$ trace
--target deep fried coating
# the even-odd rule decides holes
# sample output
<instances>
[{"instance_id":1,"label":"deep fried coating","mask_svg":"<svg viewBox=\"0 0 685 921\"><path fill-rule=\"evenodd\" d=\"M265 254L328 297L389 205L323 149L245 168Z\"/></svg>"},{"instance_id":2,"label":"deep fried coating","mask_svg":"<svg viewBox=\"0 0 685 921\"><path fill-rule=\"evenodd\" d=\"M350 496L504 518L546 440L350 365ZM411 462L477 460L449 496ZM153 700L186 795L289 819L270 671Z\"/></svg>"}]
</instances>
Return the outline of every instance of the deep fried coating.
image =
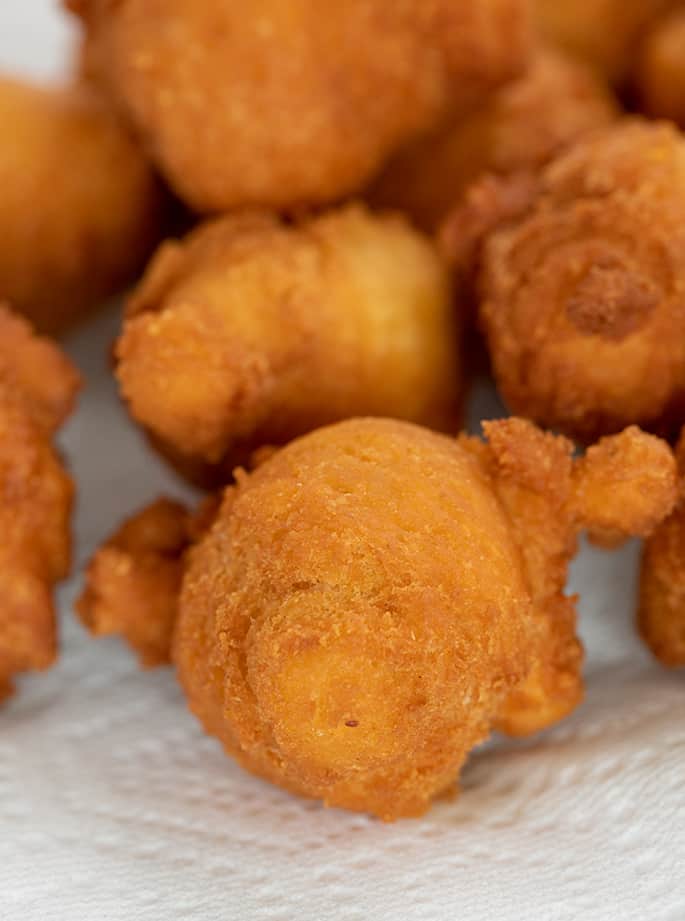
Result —
<instances>
[{"instance_id":1,"label":"deep fried coating","mask_svg":"<svg viewBox=\"0 0 685 921\"><path fill-rule=\"evenodd\" d=\"M2 211L0 217L0 298L6 298L41 330L52 333L63 330L90 308L128 283L144 263L159 236L162 206L161 192L150 166L120 123L97 93L85 85L62 89L49 89L0 77L0 186L2 190Z\"/></svg>"},{"instance_id":2,"label":"deep fried coating","mask_svg":"<svg viewBox=\"0 0 685 921\"><path fill-rule=\"evenodd\" d=\"M212 498L206 500L194 516L181 503L163 497L126 520L119 529L95 554L86 571L86 587L76 606L77 612L85 626L96 636L122 635L131 648L135 650L143 668L170 663L171 643L184 567L186 548L207 530L213 521L218 503Z\"/></svg>"},{"instance_id":3,"label":"deep fried coating","mask_svg":"<svg viewBox=\"0 0 685 921\"><path fill-rule=\"evenodd\" d=\"M512 219L510 183L504 179L498 196L490 179L485 219L474 212L470 227L463 208L450 218L442 233L443 245L459 254L472 243L473 226L497 224L498 198L510 221L487 237L481 251L478 290L480 324L486 336L499 389L513 411L586 440L631 424L665 432L685 419L685 193L685 139L670 125L629 118L580 141L546 167L537 183L525 185L532 201L516 203L523 215Z\"/></svg>"},{"instance_id":4,"label":"deep fried coating","mask_svg":"<svg viewBox=\"0 0 685 921\"><path fill-rule=\"evenodd\" d=\"M560 46L586 60L593 65L614 84L623 85L630 75L637 50L645 31L658 17L677 4L680 0L535 0L535 15L541 32L545 39Z\"/></svg>"},{"instance_id":5,"label":"deep fried coating","mask_svg":"<svg viewBox=\"0 0 685 921\"><path fill-rule=\"evenodd\" d=\"M595 527L594 502L601 510L600 482L610 494L617 484L635 480L644 453L669 458L671 490L655 490L649 510L639 490L625 490L623 517L613 523L625 534L670 511L676 492L676 465L666 446L639 431L615 438L616 452L604 448L574 471L571 443L517 419L486 424L487 444L471 437L454 440L403 422L365 418L318 430L265 457L253 473L238 472L236 484L227 490L213 524L187 555L172 654L192 709L244 767L298 793L389 819L424 812L433 797L452 784L469 750L495 727L519 736L559 721L581 698L581 648L575 636L575 604L562 593L579 526ZM127 632L129 593L112 597L112 627ZM98 594L99 569L92 567L86 597ZM579 499L587 482L595 485L592 503ZM165 622L174 617L173 600L167 596ZM140 616L157 616L152 603ZM622 465L618 456L627 442L629 449ZM151 586L143 580L140 599Z\"/></svg>"},{"instance_id":6,"label":"deep fried coating","mask_svg":"<svg viewBox=\"0 0 685 921\"><path fill-rule=\"evenodd\" d=\"M51 442L52 436L70 410L79 382L78 375L66 358L48 341L35 338L25 322L0 305L0 535L0 700L12 691L12 677L23 671L47 668L54 660L56 649L55 619L51 592L54 584L68 573L70 552L69 523L73 491L71 482Z\"/></svg>"},{"instance_id":7,"label":"deep fried coating","mask_svg":"<svg viewBox=\"0 0 685 921\"><path fill-rule=\"evenodd\" d=\"M529 43L529 12L526 0L351 0L323 4L310 0L264 0L247 4L201 0L132 0L114 4L107 0L72 0L67 4L82 16L87 29L89 66L129 113L159 167L179 196L197 211L214 212L249 206L283 208L332 202L361 189L394 150L524 69Z\"/></svg>"},{"instance_id":8,"label":"deep fried coating","mask_svg":"<svg viewBox=\"0 0 685 921\"><path fill-rule=\"evenodd\" d=\"M642 43L635 70L634 82L638 99L642 109L651 116L671 119L685 129L685 3L656 24Z\"/></svg>"},{"instance_id":9,"label":"deep fried coating","mask_svg":"<svg viewBox=\"0 0 685 921\"><path fill-rule=\"evenodd\" d=\"M78 603L77 610L85 625L96 635L122 634L138 654L141 664L147 668L169 662L169 651L183 569L183 554L189 542L189 514L182 504L166 499L161 499L125 522L122 526L95 555L89 566L87 574L87 589Z\"/></svg>"},{"instance_id":10,"label":"deep fried coating","mask_svg":"<svg viewBox=\"0 0 685 921\"><path fill-rule=\"evenodd\" d=\"M431 244L398 217L377 217L355 205L292 226L264 213L229 216L201 226L184 241L164 244L130 303L124 329L116 348L120 387L134 418L148 428L182 468L194 463L196 472L225 484L236 461L263 444L278 444L327 422L354 415L378 414L420 421L437 428L458 427L459 351L455 312L451 302L447 271Z\"/></svg>"},{"instance_id":11,"label":"deep fried coating","mask_svg":"<svg viewBox=\"0 0 685 921\"><path fill-rule=\"evenodd\" d=\"M657 658L667 666L685 666L685 429L683 429L676 451L681 480L679 501L671 516L666 519L645 543L642 557L638 622L639 629L645 641Z\"/></svg>"},{"instance_id":12,"label":"deep fried coating","mask_svg":"<svg viewBox=\"0 0 685 921\"><path fill-rule=\"evenodd\" d=\"M519 170L537 168L586 131L609 123L616 116L616 105L607 88L586 65L558 51L547 49L538 52L524 75L495 92L488 102L454 124L408 148L394 158L371 189L370 198L374 203L404 209L422 227L432 231L462 196L471 182L484 172L507 174Z\"/></svg>"}]
</instances>

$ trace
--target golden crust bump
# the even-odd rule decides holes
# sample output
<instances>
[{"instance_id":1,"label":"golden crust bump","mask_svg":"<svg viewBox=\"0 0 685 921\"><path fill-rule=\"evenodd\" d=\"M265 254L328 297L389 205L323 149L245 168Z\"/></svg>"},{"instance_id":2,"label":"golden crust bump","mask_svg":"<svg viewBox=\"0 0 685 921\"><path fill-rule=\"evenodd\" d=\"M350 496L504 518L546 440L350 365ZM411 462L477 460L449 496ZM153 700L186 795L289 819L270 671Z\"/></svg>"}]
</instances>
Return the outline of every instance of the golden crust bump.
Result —
<instances>
[{"instance_id":1,"label":"golden crust bump","mask_svg":"<svg viewBox=\"0 0 685 921\"><path fill-rule=\"evenodd\" d=\"M685 270L681 256L685 243L685 138L671 125L627 118L576 143L544 169L526 210L486 237L480 254L478 286L479 320L487 339L497 384L512 411L587 441L634 423L657 432L668 432L682 417L685 406Z\"/></svg>"}]
</instances>

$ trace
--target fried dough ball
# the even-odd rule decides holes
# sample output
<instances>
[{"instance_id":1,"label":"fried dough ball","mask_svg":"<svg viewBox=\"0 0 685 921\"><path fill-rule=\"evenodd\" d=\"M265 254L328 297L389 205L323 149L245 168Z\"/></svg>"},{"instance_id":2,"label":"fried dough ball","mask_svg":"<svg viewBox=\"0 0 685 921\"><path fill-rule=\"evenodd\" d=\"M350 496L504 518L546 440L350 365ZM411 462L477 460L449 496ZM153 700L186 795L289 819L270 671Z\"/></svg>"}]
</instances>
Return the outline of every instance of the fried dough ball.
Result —
<instances>
[{"instance_id":1,"label":"fried dough ball","mask_svg":"<svg viewBox=\"0 0 685 921\"><path fill-rule=\"evenodd\" d=\"M536 20L543 37L591 63L602 74L616 85L623 85L631 74L636 52L646 29L664 13L677 4L679 0L535 0L534 4Z\"/></svg>"},{"instance_id":2,"label":"fried dough ball","mask_svg":"<svg viewBox=\"0 0 685 921\"><path fill-rule=\"evenodd\" d=\"M523 182L529 200L526 204L517 179L489 182L481 213L457 208L442 231L443 249L459 254L469 247L473 228L496 227L499 206L509 219L501 228L484 234L478 282L479 318L488 343L497 383L511 410L585 440L637 423L644 428L671 433L685 418L685 184L685 138L671 125L627 118L580 141L545 168L538 182ZM519 208L519 216L512 218L512 200Z\"/></svg>"},{"instance_id":3,"label":"fried dough ball","mask_svg":"<svg viewBox=\"0 0 685 921\"><path fill-rule=\"evenodd\" d=\"M362 413L395 416L442 428L458 427L459 352L455 313L451 302L447 271L431 244L397 216L374 216L358 206L350 206L291 226L264 212L230 216L202 225L184 241L164 243L129 304L124 329L116 347L118 380L133 417L147 427L174 461L198 480L226 482L236 461L263 444L282 443L321 424Z\"/></svg>"},{"instance_id":4,"label":"fried dough ball","mask_svg":"<svg viewBox=\"0 0 685 921\"><path fill-rule=\"evenodd\" d=\"M676 450L681 479L679 502L673 512L656 530L644 546L642 559L638 624L642 636L656 657L667 666L685 666L685 429L683 429Z\"/></svg>"},{"instance_id":5,"label":"fried dough ball","mask_svg":"<svg viewBox=\"0 0 685 921\"><path fill-rule=\"evenodd\" d=\"M68 574L70 553L70 534L69 525L73 490L71 482L58 455L51 444L52 437L70 410L80 381L77 372L57 348L46 340L35 337L26 322L0 305L0 535L0 701L11 692L13 676L24 671L48 668L56 655L56 629L52 593L53 585Z\"/></svg>"},{"instance_id":6,"label":"fried dough ball","mask_svg":"<svg viewBox=\"0 0 685 921\"><path fill-rule=\"evenodd\" d=\"M637 95L642 109L651 116L669 118L685 128L685 3L679 8L658 22L642 43L636 68L635 82Z\"/></svg>"},{"instance_id":7,"label":"fried dough ball","mask_svg":"<svg viewBox=\"0 0 685 921\"><path fill-rule=\"evenodd\" d=\"M174 190L188 205L201 212L216 212L247 206L285 208L331 202L362 188L394 150L523 70L529 46L529 13L526 0L350 0L323 4L310 0L262 0L250 4L211 0L130 0L114 4L107 0L72 0L66 4L80 14L86 26L89 66L132 118L153 157Z\"/></svg>"},{"instance_id":8,"label":"fried dough ball","mask_svg":"<svg viewBox=\"0 0 685 921\"><path fill-rule=\"evenodd\" d=\"M238 472L205 534L186 554L178 613L168 595L164 623L178 617L173 640L173 658L192 710L244 767L292 791L350 809L368 811L388 820L422 813L453 782L470 750L495 727L517 736L537 731L569 714L581 697L581 647L575 636L574 600L562 594L578 529L605 525L599 488L632 482L610 522L617 535L646 530L671 510L676 496L676 464L667 445L634 429L615 437L574 469L571 443L517 419L486 423L487 444L473 438L451 439L405 422L358 418L320 429L269 455L252 473ZM129 589L111 595L105 633L119 629L140 652L139 631L130 630ZM95 558L81 611L92 630L102 632L98 609L91 607L102 571ZM138 586L141 603L149 591L151 603L135 605L139 619L158 617L156 588L145 577ZM155 531L148 531L147 560L155 556ZM650 468L634 467L648 457Z\"/></svg>"},{"instance_id":9,"label":"fried dough ball","mask_svg":"<svg viewBox=\"0 0 685 921\"><path fill-rule=\"evenodd\" d=\"M6 298L41 331L52 333L62 331L92 307L127 284L144 263L159 236L162 206L160 188L148 163L100 95L85 85L54 90L0 77L0 119L3 141L0 151L0 185L2 189L2 214L0 218L0 298Z\"/></svg>"},{"instance_id":10,"label":"fried dough ball","mask_svg":"<svg viewBox=\"0 0 685 921\"><path fill-rule=\"evenodd\" d=\"M584 132L610 123L618 112L608 89L585 64L551 48L538 51L524 75L495 92L487 103L450 126L404 150L390 162L370 191L370 201L383 206L398 207L408 212L419 226L433 231L475 179L485 172L506 174L523 169L536 169Z\"/></svg>"}]
</instances>

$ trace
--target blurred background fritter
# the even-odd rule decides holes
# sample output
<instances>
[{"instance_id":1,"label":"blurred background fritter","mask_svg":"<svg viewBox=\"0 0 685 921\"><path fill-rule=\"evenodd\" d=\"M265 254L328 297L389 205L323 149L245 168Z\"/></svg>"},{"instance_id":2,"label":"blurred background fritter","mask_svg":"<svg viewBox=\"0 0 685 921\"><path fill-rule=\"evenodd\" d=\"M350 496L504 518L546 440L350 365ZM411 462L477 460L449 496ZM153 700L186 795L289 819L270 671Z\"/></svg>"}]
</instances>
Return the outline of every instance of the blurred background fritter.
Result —
<instances>
[{"instance_id":1,"label":"blurred background fritter","mask_svg":"<svg viewBox=\"0 0 685 921\"><path fill-rule=\"evenodd\" d=\"M86 84L57 88L43 87L0 76L0 129L4 138L0 149L0 185L3 191L0 218L0 294L42 331L57 334L130 282L140 270L159 239L164 208L162 190L148 162L125 127L100 94Z\"/></svg>"},{"instance_id":2,"label":"blurred background fritter","mask_svg":"<svg viewBox=\"0 0 685 921\"><path fill-rule=\"evenodd\" d=\"M370 200L375 204L402 209L411 215L417 224L428 230L434 230L452 207L457 204L470 184L482 173L506 174L519 170L537 168L586 131L609 123L618 113L618 107L606 83L583 62L550 47L538 50L524 74L493 93L488 100L468 114L398 154L390 163L369 191Z\"/></svg>"}]
</instances>

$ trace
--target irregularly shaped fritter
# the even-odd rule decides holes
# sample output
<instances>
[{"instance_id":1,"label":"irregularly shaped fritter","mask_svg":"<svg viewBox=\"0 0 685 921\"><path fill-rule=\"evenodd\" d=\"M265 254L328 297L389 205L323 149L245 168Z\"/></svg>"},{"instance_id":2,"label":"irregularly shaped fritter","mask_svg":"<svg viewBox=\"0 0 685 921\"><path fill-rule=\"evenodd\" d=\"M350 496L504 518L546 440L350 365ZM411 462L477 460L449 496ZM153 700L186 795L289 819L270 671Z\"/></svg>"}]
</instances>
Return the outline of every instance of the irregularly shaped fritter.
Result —
<instances>
[{"instance_id":1,"label":"irregularly shaped fritter","mask_svg":"<svg viewBox=\"0 0 685 921\"><path fill-rule=\"evenodd\" d=\"M681 478L680 498L675 510L657 529L645 544L642 560L638 622L641 634L657 658L667 666L685 666L685 432L684 428L676 450Z\"/></svg>"},{"instance_id":2,"label":"irregularly shaped fritter","mask_svg":"<svg viewBox=\"0 0 685 921\"><path fill-rule=\"evenodd\" d=\"M116 346L118 380L133 417L144 425L179 466L198 479L226 482L235 463L263 444L278 444L325 423L362 414L396 416L442 428L458 428L459 338L447 271L431 243L398 217L373 216L357 205L344 208L291 226L268 214L232 215L200 226L185 241L164 243L129 304L124 330Z\"/></svg>"},{"instance_id":3,"label":"irregularly shaped fritter","mask_svg":"<svg viewBox=\"0 0 685 921\"><path fill-rule=\"evenodd\" d=\"M150 166L111 109L91 87L82 85L61 89L50 89L0 77L0 185L3 194L0 215L0 295L28 317L39 330L54 333L62 330L91 308L127 284L143 264L159 237L162 207L161 192Z\"/></svg>"},{"instance_id":4,"label":"irregularly shaped fritter","mask_svg":"<svg viewBox=\"0 0 685 921\"><path fill-rule=\"evenodd\" d=\"M469 185L483 173L507 174L523 169L536 169L586 131L609 123L617 113L616 104L606 86L589 67L559 51L545 49L538 51L524 74L495 92L487 102L459 120L402 151L390 163L370 190L370 198L374 203L406 210L420 226L432 231L460 199Z\"/></svg>"},{"instance_id":5,"label":"irregularly shaped fritter","mask_svg":"<svg viewBox=\"0 0 685 921\"><path fill-rule=\"evenodd\" d=\"M631 422L656 431L677 431L685 415L685 191L685 137L669 124L626 119L581 140L544 169L538 181L515 176L511 181L489 179L482 191L473 190L468 206L457 209L442 230L443 248L460 259L474 250L473 237L483 236L478 284L479 320L487 340L498 386L513 411L583 439L618 430ZM504 227L492 231L504 215Z\"/></svg>"},{"instance_id":6,"label":"irregularly shaped fritter","mask_svg":"<svg viewBox=\"0 0 685 921\"><path fill-rule=\"evenodd\" d=\"M67 0L67 5L80 14L87 29L87 63L131 117L156 162L180 197L200 212L220 212L244 206L284 208L330 202L361 189L394 150L458 110L475 103L491 89L523 70L529 46L529 14L527 0L347 0L323 4L314 0L261 0L247 4L212 0Z\"/></svg>"},{"instance_id":7,"label":"irregularly shaped fritter","mask_svg":"<svg viewBox=\"0 0 685 921\"><path fill-rule=\"evenodd\" d=\"M676 495L676 463L664 442L633 429L605 441L574 467L571 443L517 419L485 424L488 443L470 438L455 440L403 422L364 418L318 430L267 456L252 474L238 472L236 484L227 489L213 524L187 555L172 653L192 709L243 766L289 789L338 806L372 812L388 820L425 811L433 797L451 785L470 750L495 727L518 736L536 731L564 717L581 699L581 648L575 636L573 600L562 593L577 531L584 526L617 536L647 532L672 508ZM118 627L138 649L140 632L130 630L128 591L111 595L106 632ZM82 610L89 625L100 633L99 614L88 602L99 595L101 569L95 560ZM159 617L156 589L143 577L138 598L153 590L151 606L135 605L139 617ZM174 619L173 600L166 594L165 625ZM153 555L156 536L145 549Z\"/></svg>"},{"instance_id":8,"label":"irregularly shaped fritter","mask_svg":"<svg viewBox=\"0 0 685 921\"><path fill-rule=\"evenodd\" d=\"M71 482L51 442L53 435L70 410L80 381L76 371L54 345L33 335L26 322L0 306L0 535L0 700L11 692L13 676L21 672L49 667L55 657L56 639L52 590L55 583L68 573L70 553L70 517L73 490Z\"/></svg>"}]
</instances>

